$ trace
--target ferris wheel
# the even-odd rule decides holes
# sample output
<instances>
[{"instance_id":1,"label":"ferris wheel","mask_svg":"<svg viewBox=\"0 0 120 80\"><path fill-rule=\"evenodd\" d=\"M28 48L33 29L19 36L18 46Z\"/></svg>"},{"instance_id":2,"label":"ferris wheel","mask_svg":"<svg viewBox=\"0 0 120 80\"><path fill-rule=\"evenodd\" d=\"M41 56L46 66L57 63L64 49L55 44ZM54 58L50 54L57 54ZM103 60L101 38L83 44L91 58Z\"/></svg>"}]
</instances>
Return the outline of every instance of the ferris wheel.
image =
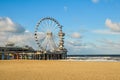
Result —
<instances>
[{"instance_id":1,"label":"ferris wheel","mask_svg":"<svg viewBox=\"0 0 120 80\"><path fill-rule=\"evenodd\" d=\"M60 31L62 26L58 23L58 21L53 18L49 17L45 17L47 18L42 18L37 24L35 30L35 35L34 33L36 43L37 43L39 50L46 51L56 51L54 50L58 49L59 45L59 31Z\"/></svg>"}]
</instances>

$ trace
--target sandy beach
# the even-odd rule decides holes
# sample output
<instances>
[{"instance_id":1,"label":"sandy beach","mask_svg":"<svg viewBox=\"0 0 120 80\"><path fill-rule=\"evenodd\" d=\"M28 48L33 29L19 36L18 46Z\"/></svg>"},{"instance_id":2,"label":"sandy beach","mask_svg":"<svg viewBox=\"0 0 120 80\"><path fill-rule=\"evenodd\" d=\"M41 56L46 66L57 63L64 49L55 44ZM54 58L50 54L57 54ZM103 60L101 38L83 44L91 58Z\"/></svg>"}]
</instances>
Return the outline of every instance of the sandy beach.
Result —
<instances>
[{"instance_id":1,"label":"sandy beach","mask_svg":"<svg viewBox=\"0 0 120 80\"><path fill-rule=\"evenodd\" d=\"M8 60L2 61L1 59L0 64L0 80L120 80L120 63L118 62L87 62L63 61L47 61L29 60Z\"/></svg>"}]
</instances>

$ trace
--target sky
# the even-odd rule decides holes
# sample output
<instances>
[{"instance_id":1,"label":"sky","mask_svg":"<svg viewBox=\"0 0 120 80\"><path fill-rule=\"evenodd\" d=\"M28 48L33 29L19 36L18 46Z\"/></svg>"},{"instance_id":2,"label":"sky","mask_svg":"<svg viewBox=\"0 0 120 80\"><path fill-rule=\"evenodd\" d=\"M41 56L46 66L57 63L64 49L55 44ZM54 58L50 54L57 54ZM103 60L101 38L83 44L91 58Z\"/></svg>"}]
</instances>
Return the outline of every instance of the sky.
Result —
<instances>
[{"instance_id":1,"label":"sky","mask_svg":"<svg viewBox=\"0 0 120 80\"><path fill-rule=\"evenodd\" d=\"M28 45L36 49L37 49L37 46L34 39L34 35L35 27L37 23L41 18L48 17L52 17L56 19L62 26L63 24L63 30L66 34L65 39L65 46L68 50L68 54L120 54L120 26L120 0L0 0L0 45L3 46L9 42L13 42L18 46Z\"/></svg>"}]
</instances>

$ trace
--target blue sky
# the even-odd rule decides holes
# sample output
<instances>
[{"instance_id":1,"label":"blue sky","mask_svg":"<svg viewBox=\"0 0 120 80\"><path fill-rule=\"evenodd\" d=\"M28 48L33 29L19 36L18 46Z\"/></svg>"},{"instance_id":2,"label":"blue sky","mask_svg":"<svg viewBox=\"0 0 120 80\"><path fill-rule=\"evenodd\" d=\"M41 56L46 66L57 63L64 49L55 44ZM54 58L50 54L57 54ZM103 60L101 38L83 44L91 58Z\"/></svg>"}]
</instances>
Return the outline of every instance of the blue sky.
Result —
<instances>
[{"instance_id":1,"label":"blue sky","mask_svg":"<svg viewBox=\"0 0 120 80\"><path fill-rule=\"evenodd\" d=\"M60 24L64 26L64 32L70 36L73 35L73 36L78 35L80 36L75 37L70 37L71 41L74 41L75 44L80 43L79 47L78 45L77 45L74 53L79 54L84 54L82 53L88 54L90 53L95 54L100 52L103 54L119 54L119 52L117 48L120 48L120 46L118 45L120 42L120 0L0 0L0 17L9 17L14 23L18 23L28 31L33 33L36 24L40 19L41 18L48 16L52 17L58 20ZM108 48L108 50L107 52L102 49L105 45L106 46L104 49ZM74 45L66 45L70 48L74 47ZM109 51L110 49L111 50L111 48L116 48L112 50L114 51Z\"/></svg>"}]
</instances>

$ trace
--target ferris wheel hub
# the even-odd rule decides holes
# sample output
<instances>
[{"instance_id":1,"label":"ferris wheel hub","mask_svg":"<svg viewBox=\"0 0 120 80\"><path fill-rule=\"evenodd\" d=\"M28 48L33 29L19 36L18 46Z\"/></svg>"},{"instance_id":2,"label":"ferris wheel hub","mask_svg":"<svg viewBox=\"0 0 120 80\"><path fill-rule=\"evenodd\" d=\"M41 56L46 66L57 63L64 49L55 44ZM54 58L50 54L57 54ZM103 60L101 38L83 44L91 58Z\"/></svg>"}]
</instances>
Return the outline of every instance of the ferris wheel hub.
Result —
<instances>
[{"instance_id":1,"label":"ferris wheel hub","mask_svg":"<svg viewBox=\"0 0 120 80\"><path fill-rule=\"evenodd\" d=\"M47 36L52 36L52 32L47 32Z\"/></svg>"}]
</instances>

